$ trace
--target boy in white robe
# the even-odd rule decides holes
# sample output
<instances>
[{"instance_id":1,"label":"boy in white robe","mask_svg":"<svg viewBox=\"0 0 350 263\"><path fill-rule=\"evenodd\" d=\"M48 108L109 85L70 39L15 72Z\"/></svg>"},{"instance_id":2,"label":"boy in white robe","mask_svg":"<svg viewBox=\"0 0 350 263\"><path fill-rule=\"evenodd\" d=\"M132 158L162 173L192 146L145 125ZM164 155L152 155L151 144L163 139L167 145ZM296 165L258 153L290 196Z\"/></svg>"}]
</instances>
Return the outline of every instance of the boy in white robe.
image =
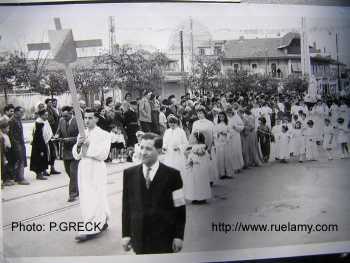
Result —
<instances>
[{"instance_id":1,"label":"boy in white robe","mask_svg":"<svg viewBox=\"0 0 350 263\"><path fill-rule=\"evenodd\" d=\"M306 155L306 160L311 161L315 161L317 160L319 155L317 147L317 141L319 137L318 136L319 132L315 129L313 120L308 120L307 125L303 133L305 139Z\"/></svg>"},{"instance_id":2,"label":"boy in white robe","mask_svg":"<svg viewBox=\"0 0 350 263\"><path fill-rule=\"evenodd\" d=\"M108 226L107 221L110 216L110 211L107 198L107 170L105 162L109 154L111 145L111 135L97 126L98 118L94 110L87 109L85 113L85 123L87 127L85 137L79 136L77 141L72 150L73 156L76 160L80 160L78 168L78 181L80 205L83 220L85 227L79 231L79 235L75 238L79 242L87 241L97 236L102 232L106 230Z\"/></svg>"}]
</instances>

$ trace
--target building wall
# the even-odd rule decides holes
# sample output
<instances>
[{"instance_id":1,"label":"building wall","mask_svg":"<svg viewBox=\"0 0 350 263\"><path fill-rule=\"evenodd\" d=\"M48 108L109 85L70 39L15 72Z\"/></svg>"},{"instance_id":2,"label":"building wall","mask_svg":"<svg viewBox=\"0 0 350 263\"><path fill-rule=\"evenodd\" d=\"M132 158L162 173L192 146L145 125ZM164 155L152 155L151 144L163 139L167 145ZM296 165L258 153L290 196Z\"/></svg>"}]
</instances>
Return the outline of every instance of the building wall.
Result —
<instances>
[{"instance_id":1,"label":"building wall","mask_svg":"<svg viewBox=\"0 0 350 263\"><path fill-rule=\"evenodd\" d=\"M235 64L238 65L238 69L247 70L252 73L257 73L264 74L266 71L266 67L268 73L272 73L272 64L276 64L276 72L279 68L283 77L288 76L289 73L288 68L288 59L274 59L268 58L267 61L264 59L255 59L246 60L248 59L243 59L237 60L239 59L225 60L223 63L223 71L225 72L229 69L235 69ZM256 64L256 68L254 69L252 64ZM277 77L277 73L276 73L276 77Z\"/></svg>"}]
</instances>

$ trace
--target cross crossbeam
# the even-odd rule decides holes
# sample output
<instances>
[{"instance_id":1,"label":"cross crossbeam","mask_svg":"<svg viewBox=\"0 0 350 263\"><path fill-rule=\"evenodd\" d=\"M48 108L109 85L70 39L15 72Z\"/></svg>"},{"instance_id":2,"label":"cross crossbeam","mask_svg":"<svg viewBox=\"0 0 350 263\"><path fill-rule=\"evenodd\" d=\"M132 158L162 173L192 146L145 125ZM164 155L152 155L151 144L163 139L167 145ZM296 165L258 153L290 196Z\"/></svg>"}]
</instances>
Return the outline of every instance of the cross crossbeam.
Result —
<instances>
[{"instance_id":1,"label":"cross crossbeam","mask_svg":"<svg viewBox=\"0 0 350 263\"><path fill-rule=\"evenodd\" d=\"M77 91L75 85L73 76L72 71L70 67L70 63L77 61L77 53L76 49L79 48L97 47L102 46L102 40L100 39L85 40L75 41L73 37L72 29L62 29L61 22L59 18L54 18L55 30L48 30L49 39L49 43L31 43L27 45L28 51L50 50L52 54L55 61L61 63L65 66L65 71L67 78L69 88L71 92L72 101L79 130L80 136L85 137L85 133L84 124L78 101Z\"/></svg>"}]
</instances>

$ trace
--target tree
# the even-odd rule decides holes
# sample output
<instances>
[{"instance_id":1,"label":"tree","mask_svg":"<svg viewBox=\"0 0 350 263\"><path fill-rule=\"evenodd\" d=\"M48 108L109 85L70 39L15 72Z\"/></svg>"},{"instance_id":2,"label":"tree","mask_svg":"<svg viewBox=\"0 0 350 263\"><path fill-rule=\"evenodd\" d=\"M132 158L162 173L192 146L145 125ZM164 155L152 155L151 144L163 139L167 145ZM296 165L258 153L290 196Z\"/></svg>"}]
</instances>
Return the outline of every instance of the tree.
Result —
<instances>
[{"instance_id":1,"label":"tree","mask_svg":"<svg viewBox=\"0 0 350 263\"><path fill-rule=\"evenodd\" d=\"M0 64L0 85L3 90L5 98L5 103L8 104L8 91L13 89L14 85L15 86L19 87L27 85L29 78L28 74L29 68L25 57L22 52L14 52L16 53L10 54L8 58L3 58Z\"/></svg>"},{"instance_id":2,"label":"tree","mask_svg":"<svg viewBox=\"0 0 350 263\"><path fill-rule=\"evenodd\" d=\"M256 77L257 78L256 83L256 87L258 92L262 92L267 95L272 95L277 93L278 86L280 81L270 75L266 74L257 74Z\"/></svg>"},{"instance_id":3,"label":"tree","mask_svg":"<svg viewBox=\"0 0 350 263\"><path fill-rule=\"evenodd\" d=\"M257 76L252 74L249 74L249 72L245 70L241 70L235 71L231 69L226 70L227 86L227 90L228 90L232 92L245 92L250 91L256 88L257 82Z\"/></svg>"},{"instance_id":4,"label":"tree","mask_svg":"<svg viewBox=\"0 0 350 263\"><path fill-rule=\"evenodd\" d=\"M163 69L169 60L164 54L159 52L151 53L144 50L135 50L125 47L119 50L118 54L106 54L97 59L99 65L108 68L113 72L115 77L114 82L116 84L121 88L129 91L136 90L140 92L145 89L154 90L157 85L163 78Z\"/></svg>"},{"instance_id":5,"label":"tree","mask_svg":"<svg viewBox=\"0 0 350 263\"><path fill-rule=\"evenodd\" d=\"M307 91L308 87L308 79L305 75L304 77L294 74L290 74L285 80L284 78L283 84L284 90L289 93L296 93L301 94Z\"/></svg>"},{"instance_id":6,"label":"tree","mask_svg":"<svg viewBox=\"0 0 350 263\"><path fill-rule=\"evenodd\" d=\"M206 91L217 89L218 85L218 80L221 70L221 61L219 57L200 56L196 56L194 61L193 72L189 75L188 80L192 89L197 90L203 93Z\"/></svg>"}]
</instances>

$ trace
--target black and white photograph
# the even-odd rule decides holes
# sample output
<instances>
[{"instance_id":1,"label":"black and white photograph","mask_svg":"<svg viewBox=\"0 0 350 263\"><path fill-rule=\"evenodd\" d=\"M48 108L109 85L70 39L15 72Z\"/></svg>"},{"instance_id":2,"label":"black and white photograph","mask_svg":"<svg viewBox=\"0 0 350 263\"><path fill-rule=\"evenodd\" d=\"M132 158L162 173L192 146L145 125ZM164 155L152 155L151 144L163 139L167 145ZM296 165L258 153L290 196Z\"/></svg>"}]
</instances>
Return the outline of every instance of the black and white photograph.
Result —
<instances>
[{"instance_id":1,"label":"black and white photograph","mask_svg":"<svg viewBox=\"0 0 350 263\"><path fill-rule=\"evenodd\" d=\"M342 5L343 1L322 1L326 5L302 4L282 4L278 1L243 1L239 3L161 2L145 3L109 2L30 3L23 0L23 4L0 5L0 148L1 166L0 261L12 263L23 262L261 262L350 262L350 5Z\"/></svg>"}]
</instances>

